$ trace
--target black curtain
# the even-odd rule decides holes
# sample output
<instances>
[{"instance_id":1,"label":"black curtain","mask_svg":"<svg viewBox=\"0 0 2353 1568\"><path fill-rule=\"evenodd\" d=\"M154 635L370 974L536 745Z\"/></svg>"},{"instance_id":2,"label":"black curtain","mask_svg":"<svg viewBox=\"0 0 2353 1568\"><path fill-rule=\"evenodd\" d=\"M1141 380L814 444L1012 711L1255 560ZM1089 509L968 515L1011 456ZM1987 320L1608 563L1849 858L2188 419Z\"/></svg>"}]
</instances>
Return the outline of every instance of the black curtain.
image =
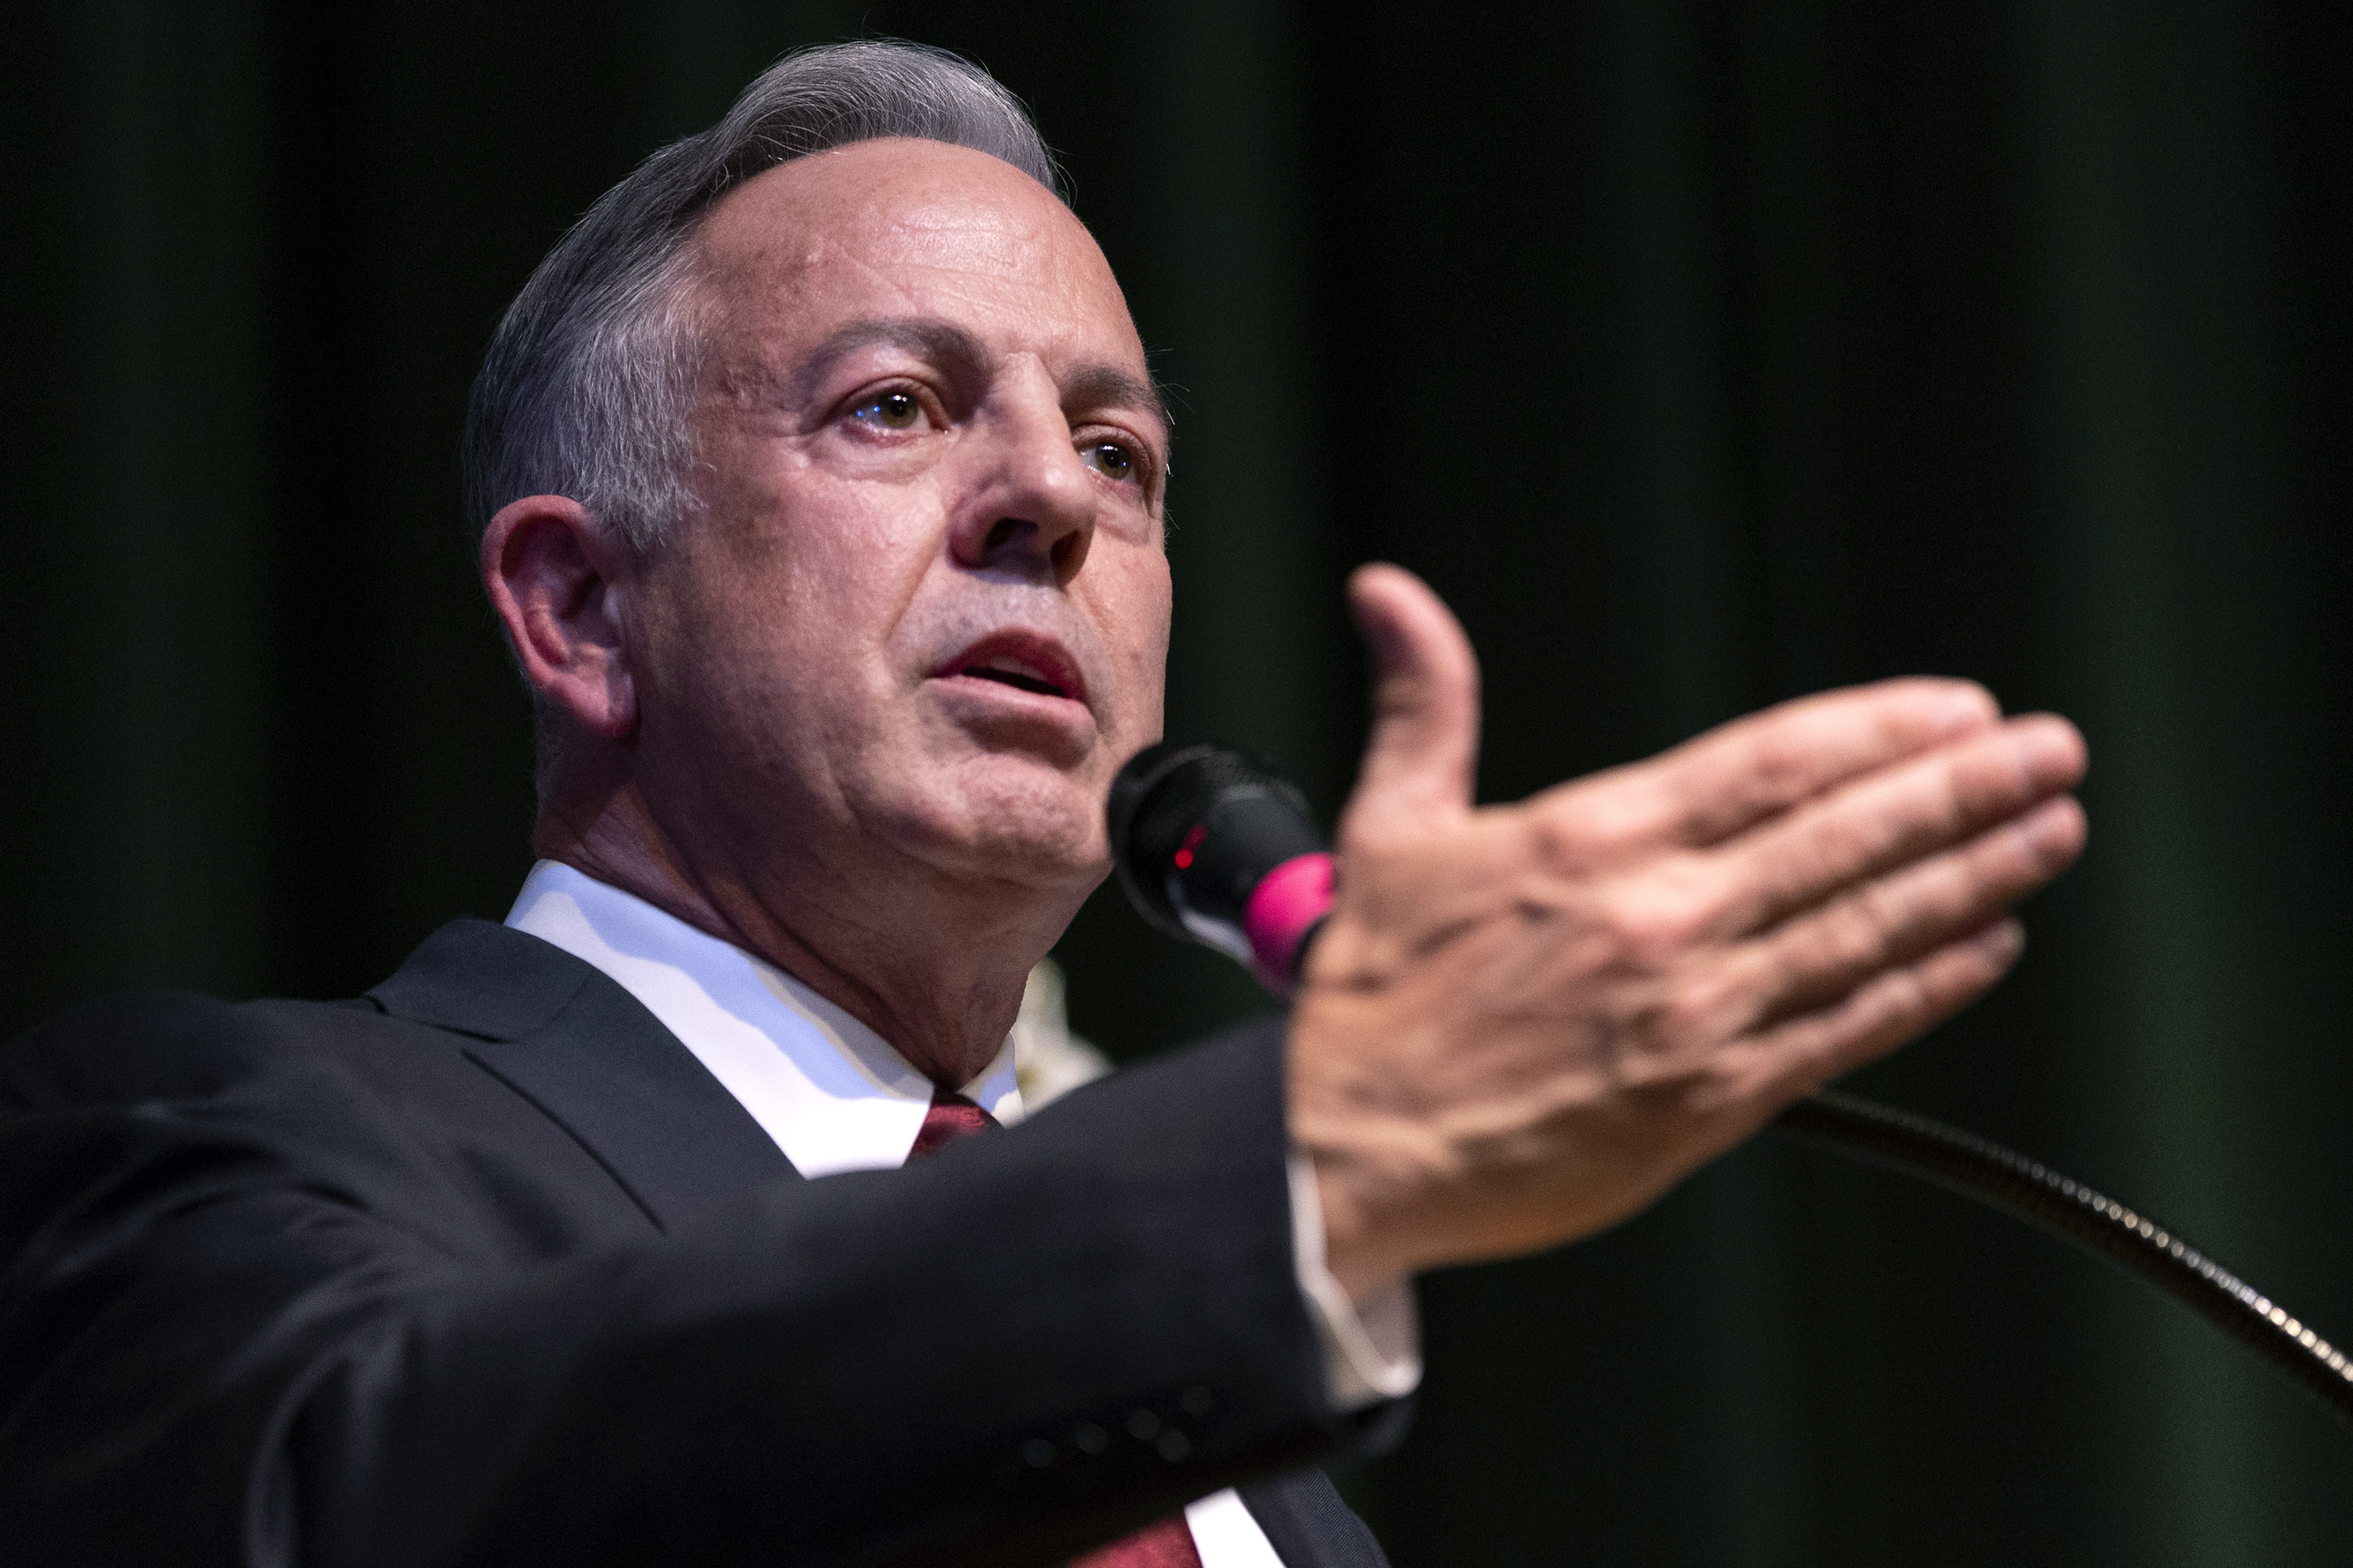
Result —
<instances>
[{"instance_id":1,"label":"black curtain","mask_svg":"<svg viewBox=\"0 0 2353 1568\"><path fill-rule=\"evenodd\" d=\"M1338 605L1346 568L1382 556L1419 570L1461 610L1487 666L1486 797L1513 798L1788 694L1905 670L1951 671L2079 720L2094 747L2086 860L2030 910L2030 954L2000 994L1855 1086L2007 1140L2158 1215L2316 1323L2353 1339L2353 1179L2348 584L2353 45L2341 6L2061 0L2040 5L1648 3L1326 11L1299 5L36 5L18 16L0 87L6 331L0 617L7 853L0 868L0 1029L127 984L332 995L368 985L443 918L501 912L529 859L526 709L470 576L451 457L465 387L496 315L567 221L659 142L710 122L761 65L797 44L885 32L965 50L1032 102L1178 396L1171 731L1250 744L1336 808L1361 739L1361 667ZM1403 1568L1469 1563L2321 1563L2353 1552L2353 1438L2220 1336L2134 1282L1954 1200L1762 1139L1613 1234L1548 1258L1426 1280L1430 1380L1405 1446L1342 1477ZM1122 1058L1148 1053L1260 1005L1239 973L1147 935L1106 893L1064 942L1076 1026Z\"/></svg>"}]
</instances>

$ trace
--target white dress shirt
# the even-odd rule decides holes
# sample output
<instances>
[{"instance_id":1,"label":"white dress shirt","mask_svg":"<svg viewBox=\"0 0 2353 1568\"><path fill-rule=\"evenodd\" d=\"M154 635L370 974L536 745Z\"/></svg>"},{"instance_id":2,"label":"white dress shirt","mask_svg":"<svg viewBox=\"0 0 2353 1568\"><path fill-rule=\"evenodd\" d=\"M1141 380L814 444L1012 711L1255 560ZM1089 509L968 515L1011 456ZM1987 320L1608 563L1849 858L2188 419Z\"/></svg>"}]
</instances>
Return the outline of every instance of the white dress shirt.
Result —
<instances>
[{"instance_id":1,"label":"white dress shirt","mask_svg":"<svg viewBox=\"0 0 2353 1568\"><path fill-rule=\"evenodd\" d=\"M934 1085L870 1028L780 969L637 898L554 861L535 864L505 922L568 952L614 979L678 1037L748 1112L805 1177L901 1166L908 1156L934 1096ZM1419 1381L1419 1337L1411 1294L1401 1282L1356 1305L1324 1268L1321 1212L1311 1165L1294 1155L1290 1184L1299 1279L1324 1349L1327 1373L1336 1403L1347 1409L1409 1393ZM1230 1489L1188 1505L1185 1514L1205 1568L1281 1568L1271 1545ZM962 1092L1005 1124L1019 1121L1024 1111L1010 1036L995 1058Z\"/></svg>"}]
</instances>

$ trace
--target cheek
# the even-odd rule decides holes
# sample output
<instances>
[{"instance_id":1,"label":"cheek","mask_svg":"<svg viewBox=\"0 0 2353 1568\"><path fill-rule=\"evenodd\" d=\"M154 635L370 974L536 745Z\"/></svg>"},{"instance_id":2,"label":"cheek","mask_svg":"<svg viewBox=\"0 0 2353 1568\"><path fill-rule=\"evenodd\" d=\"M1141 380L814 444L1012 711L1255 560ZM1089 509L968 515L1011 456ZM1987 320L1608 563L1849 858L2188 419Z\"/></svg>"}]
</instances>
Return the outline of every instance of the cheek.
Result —
<instances>
[{"instance_id":1,"label":"cheek","mask_svg":"<svg viewBox=\"0 0 2353 1568\"><path fill-rule=\"evenodd\" d=\"M791 516L810 521L786 529L791 569L781 574L792 613L808 620L819 641L828 636L844 646L879 647L907 611L942 548L941 508L930 487L844 484L820 487L797 498Z\"/></svg>"},{"instance_id":2,"label":"cheek","mask_svg":"<svg viewBox=\"0 0 2353 1568\"><path fill-rule=\"evenodd\" d=\"M1157 738L1162 729L1164 691L1172 607L1172 586L1166 556L1155 551L1138 573L1129 602L1122 607L1122 625L1131 631L1127 643L1132 661L1131 689L1134 693L1134 715L1139 731Z\"/></svg>"},{"instance_id":3,"label":"cheek","mask_svg":"<svg viewBox=\"0 0 2353 1568\"><path fill-rule=\"evenodd\" d=\"M825 695L807 689L803 672L828 668L806 644L814 621L802 602L832 596L807 588L812 561L768 530L745 526L736 518L707 513L686 525L702 536L679 542L647 591L643 617L650 668L649 735L707 758L762 753L767 742L808 725L812 706L826 707Z\"/></svg>"},{"instance_id":4,"label":"cheek","mask_svg":"<svg viewBox=\"0 0 2353 1568\"><path fill-rule=\"evenodd\" d=\"M731 644L748 654L795 661L790 675L836 684L849 664L869 664L884 645L923 578L932 548L923 521L938 509L913 489L829 480L797 453L755 485L739 485L733 515L707 514L701 523L721 532L723 541L701 571L706 603L733 624L705 640Z\"/></svg>"}]
</instances>

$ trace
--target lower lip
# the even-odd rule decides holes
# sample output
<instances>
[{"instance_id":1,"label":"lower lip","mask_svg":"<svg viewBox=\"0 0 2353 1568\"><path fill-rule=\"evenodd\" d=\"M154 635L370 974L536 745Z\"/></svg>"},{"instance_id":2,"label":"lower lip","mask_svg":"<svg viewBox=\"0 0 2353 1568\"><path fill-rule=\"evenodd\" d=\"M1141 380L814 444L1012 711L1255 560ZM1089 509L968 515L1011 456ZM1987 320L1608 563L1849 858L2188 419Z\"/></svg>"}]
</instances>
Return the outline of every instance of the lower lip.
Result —
<instances>
[{"instance_id":1,"label":"lower lip","mask_svg":"<svg viewBox=\"0 0 2353 1568\"><path fill-rule=\"evenodd\" d=\"M1092 719L1087 705L1071 697L1033 691L999 681L964 673L933 678L934 685L960 699L987 705L990 709L1029 714L1064 723Z\"/></svg>"}]
</instances>

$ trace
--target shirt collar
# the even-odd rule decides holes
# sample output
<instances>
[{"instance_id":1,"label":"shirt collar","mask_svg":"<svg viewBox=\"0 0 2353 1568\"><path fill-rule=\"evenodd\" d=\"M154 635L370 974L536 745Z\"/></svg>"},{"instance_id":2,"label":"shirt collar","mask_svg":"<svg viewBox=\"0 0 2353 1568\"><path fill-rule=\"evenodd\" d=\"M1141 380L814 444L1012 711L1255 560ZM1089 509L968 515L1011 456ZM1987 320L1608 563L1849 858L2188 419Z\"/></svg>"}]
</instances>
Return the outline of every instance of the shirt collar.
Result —
<instances>
[{"instance_id":1,"label":"shirt collar","mask_svg":"<svg viewBox=\"0 0 2353 1568\"><path fill-rule=\"evenodd\" d=\"M504 924L539 937L600 970L628 991L674 1034L763 1128L802 1174L812 1178L842 1171L895 1167L905 1161L934 1095L934 1085L872 1030L786 972L629 894L555 861L535 864ZM987 1068L961 1091L1003 1123L1018 1121L1022 1112L1010 1037Z\"/></svg>"}]
</instances>

